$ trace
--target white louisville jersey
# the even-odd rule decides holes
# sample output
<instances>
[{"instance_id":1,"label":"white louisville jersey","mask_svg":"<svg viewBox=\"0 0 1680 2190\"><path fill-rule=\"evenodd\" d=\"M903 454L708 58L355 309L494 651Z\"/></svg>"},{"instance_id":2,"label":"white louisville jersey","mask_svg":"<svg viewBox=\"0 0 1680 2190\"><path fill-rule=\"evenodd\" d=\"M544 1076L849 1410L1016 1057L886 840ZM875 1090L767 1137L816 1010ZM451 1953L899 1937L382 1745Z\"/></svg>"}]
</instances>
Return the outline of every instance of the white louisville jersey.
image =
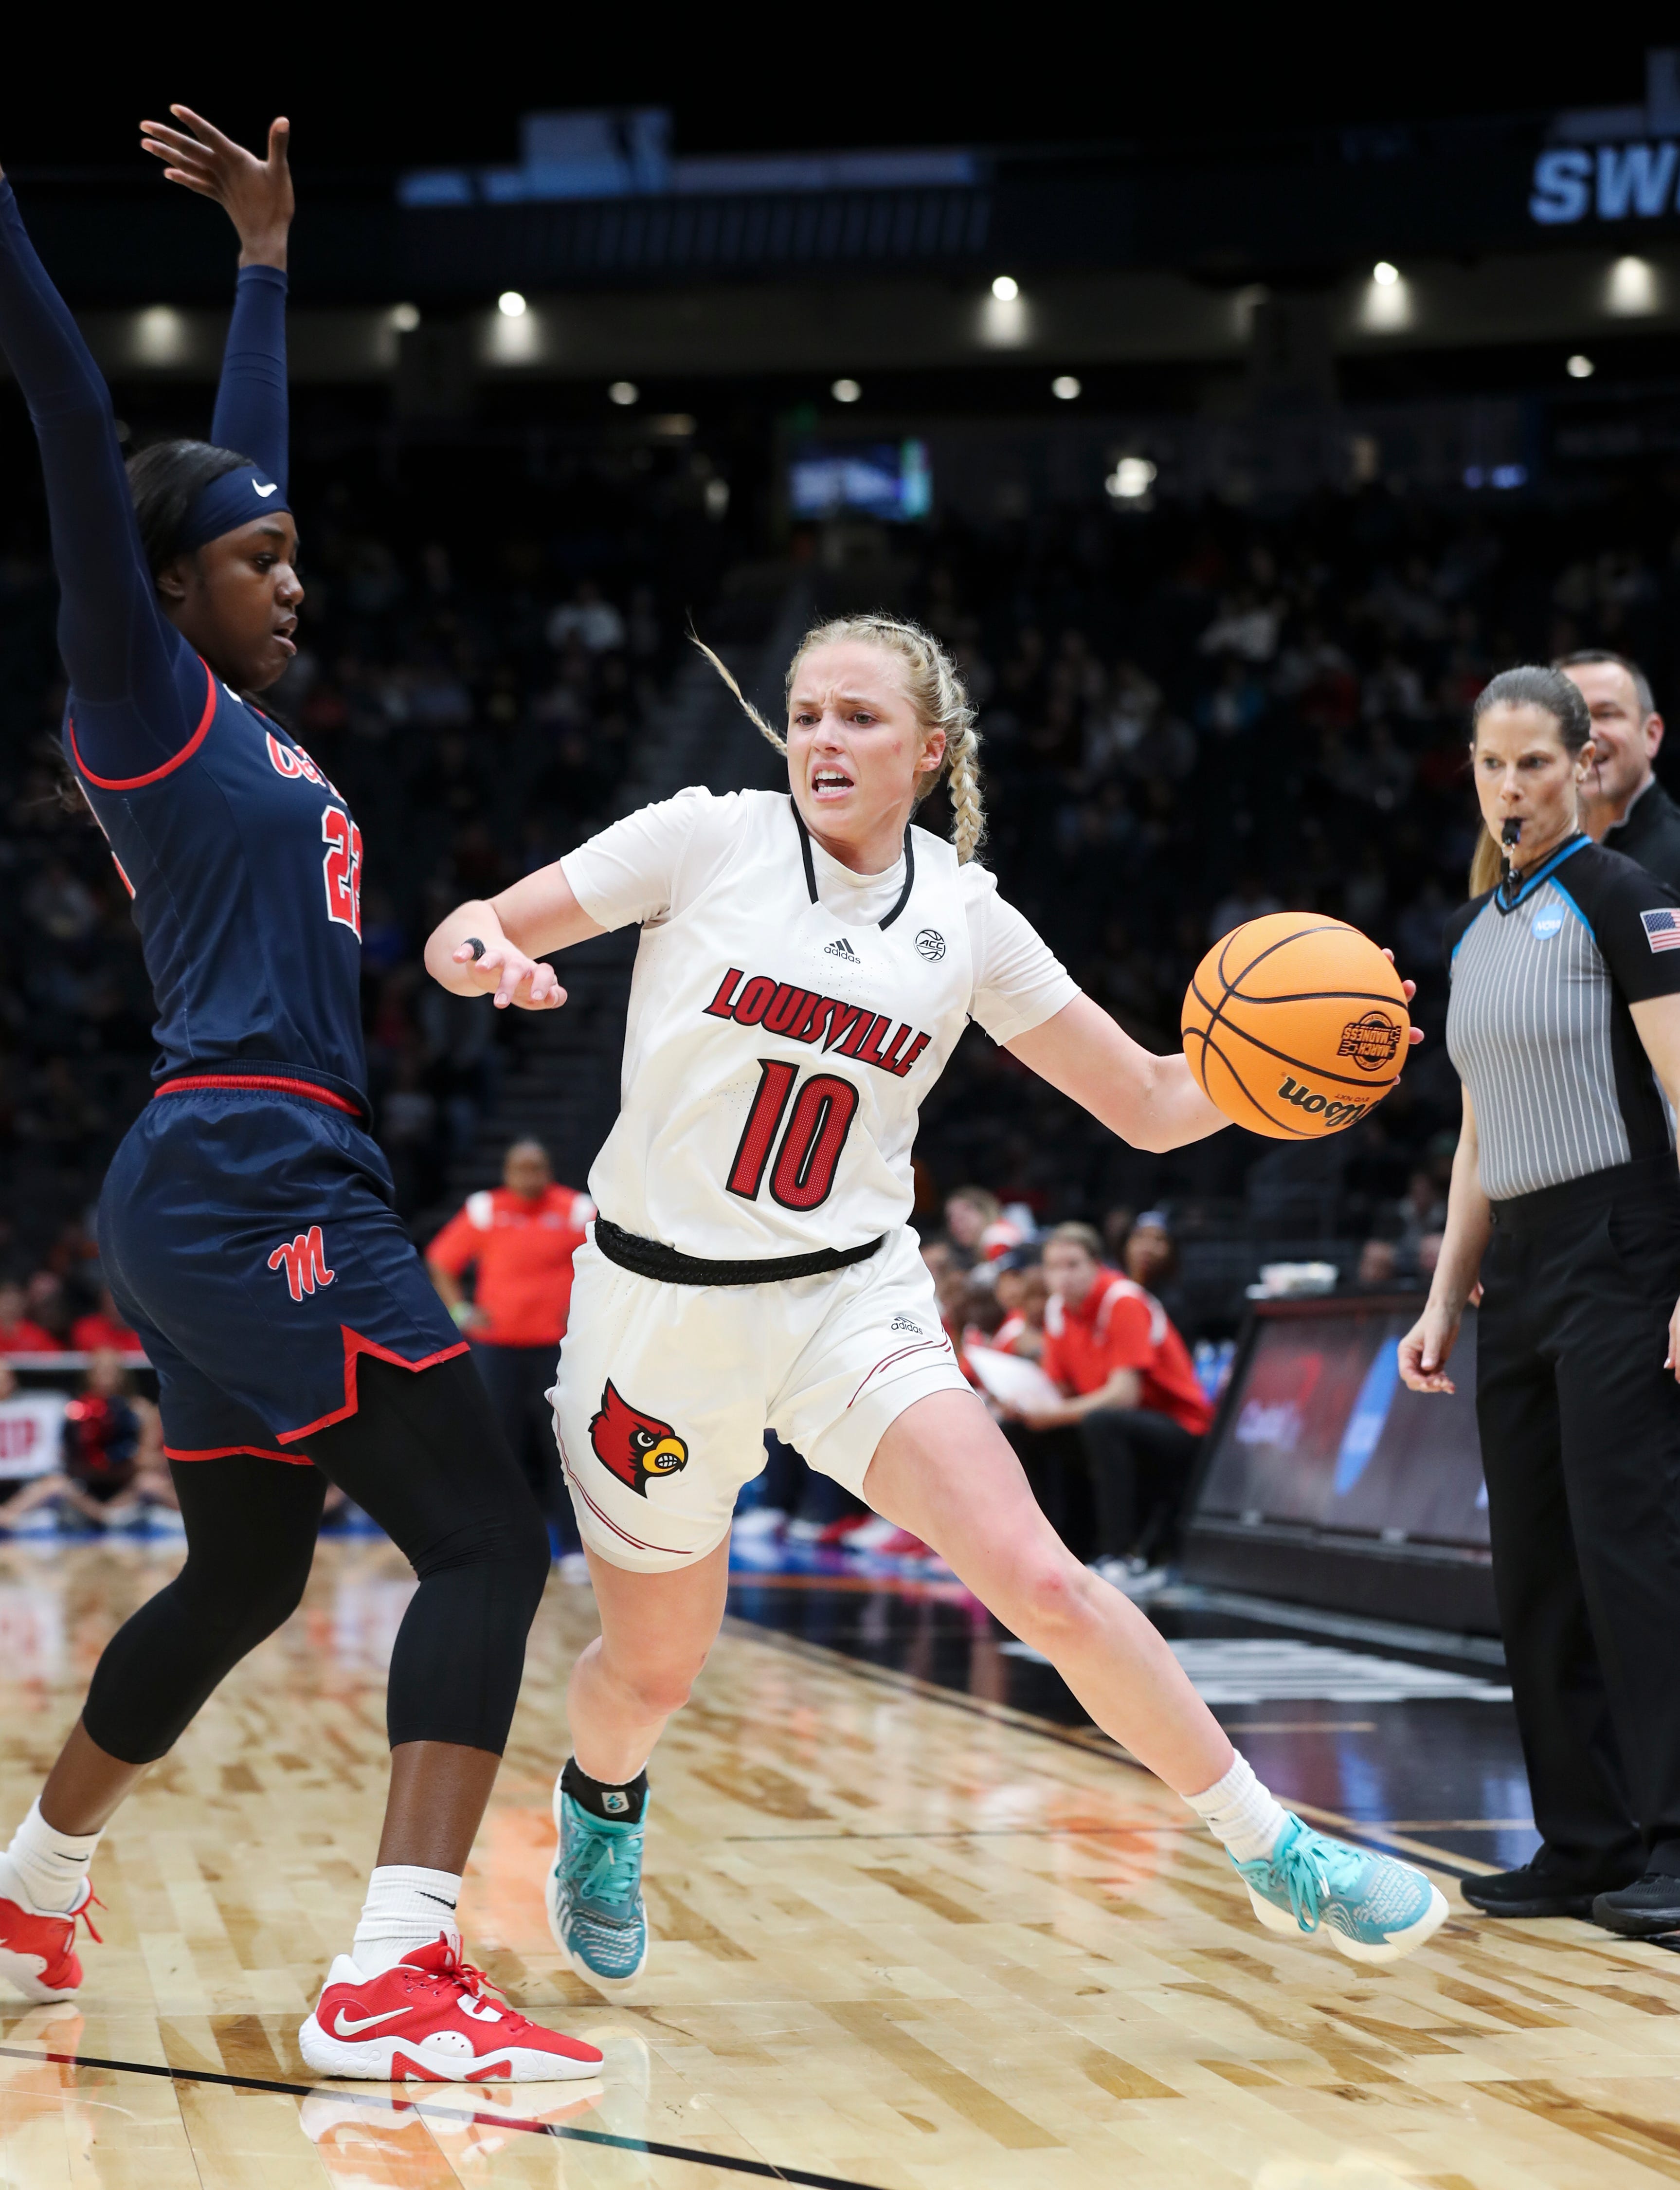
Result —
<instances>
[{"instance_id":1,"label":"white louisville jersey","mask_svg":"<svg viewBox=\"0 0 1680 2190\"><path fill-rule=\"evenodd\" d=\"M642 926L628 1013L619 1117L590 1176L590 1189L602 1214L623 1228L705 1260L766 1259L861 1245L905 1222L914 1205L911 1155L920 1106L972 1015L1000 1043L1042 1024L1079 992L1027 921L997 896L994 877L931 833L911 827L900 862L885 873L862 877L839 865L806 834L787 794L692 791L626 818L565 857L562 865L583 910L603 927Z\"/></svg>"}]
</instances>

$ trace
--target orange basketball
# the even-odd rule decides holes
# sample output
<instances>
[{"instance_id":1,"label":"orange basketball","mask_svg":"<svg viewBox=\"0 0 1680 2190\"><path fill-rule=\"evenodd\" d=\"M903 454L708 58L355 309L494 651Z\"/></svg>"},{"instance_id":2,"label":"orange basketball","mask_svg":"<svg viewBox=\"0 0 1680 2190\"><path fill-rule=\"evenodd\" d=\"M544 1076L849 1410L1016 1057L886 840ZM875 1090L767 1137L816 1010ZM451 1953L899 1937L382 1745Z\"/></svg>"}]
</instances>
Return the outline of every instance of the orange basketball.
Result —
<instances>
[{"instance_id":1,"label":"orange basketball","mask_svg":"<svg viewBox=\"0 0 1680 2190\"><path fill-rule=\"evenodd\" d=\"M1343 1130L1365 1115L1395 1085L1408 1053L1410 1020L1400 977L1377 946L1352 926L1322 916L1283 911L1247 922L1222 939L1201 962L1185 997L1181 1022L1186 1060L1209 1097L1228 1118L1252 1131L1278 1138L1314 1138Z\"/></svg>"}]
</instances>

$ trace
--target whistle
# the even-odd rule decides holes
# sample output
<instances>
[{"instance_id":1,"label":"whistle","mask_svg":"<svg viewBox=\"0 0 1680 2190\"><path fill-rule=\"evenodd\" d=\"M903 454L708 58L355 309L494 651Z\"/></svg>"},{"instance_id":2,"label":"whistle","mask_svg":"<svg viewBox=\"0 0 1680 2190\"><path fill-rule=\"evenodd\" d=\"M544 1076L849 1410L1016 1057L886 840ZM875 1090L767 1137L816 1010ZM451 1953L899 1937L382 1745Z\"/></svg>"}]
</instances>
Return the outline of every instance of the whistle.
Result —
<instances>
[{"instance_id":1,"label":"whistle","mask_svg":"<svg viewBox=\"0 0 1680 2190\"><path fill-rule=\"evenodd\" d=\"M1508 817L1502 826L1502 843L1506 848L1517 844L1520 840L1523 825L1521 819L1517 817Z\"/></svg>"}]
</instances>

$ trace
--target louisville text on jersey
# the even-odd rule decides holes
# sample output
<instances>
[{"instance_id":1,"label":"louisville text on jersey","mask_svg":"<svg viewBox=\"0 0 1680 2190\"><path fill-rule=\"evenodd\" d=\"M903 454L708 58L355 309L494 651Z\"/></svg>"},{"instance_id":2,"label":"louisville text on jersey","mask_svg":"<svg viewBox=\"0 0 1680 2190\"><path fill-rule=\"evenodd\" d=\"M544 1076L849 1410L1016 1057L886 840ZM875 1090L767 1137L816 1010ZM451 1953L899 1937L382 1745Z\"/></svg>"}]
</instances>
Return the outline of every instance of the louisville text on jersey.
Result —
<instances>
[{"instance_id":1,"label":"louisville text on jersey","mask_svg":"<svg viewBox=\"0 0 1680 2190\"><path fill-rule=\"evenodd\" d=\"M747 1026L762 1025L767 1031L863 1062L897 1076L906 1077L932 1038L900 1021L894 1030L894 1015L876 1013L869 1006L847 1003L761 973L748 977L733 967L725 973L704 1013Z\"/></svg>"}]
</instances>

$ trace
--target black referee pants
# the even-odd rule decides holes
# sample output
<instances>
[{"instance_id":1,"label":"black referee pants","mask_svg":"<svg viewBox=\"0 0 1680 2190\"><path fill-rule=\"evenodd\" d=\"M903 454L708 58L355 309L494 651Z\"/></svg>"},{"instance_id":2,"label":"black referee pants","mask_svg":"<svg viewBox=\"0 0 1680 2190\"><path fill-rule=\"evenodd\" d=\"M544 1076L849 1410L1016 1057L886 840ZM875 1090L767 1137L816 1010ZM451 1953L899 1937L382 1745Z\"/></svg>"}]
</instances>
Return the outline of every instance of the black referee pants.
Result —
<instances>
[{"instance_id":1,"label":"black referee pants","mask_svg":"<svg viewBox=\"0 0 1680 2190\"><path fill-rule=\"evenodd\" d=\"M1680 1292L1680 1181L1672 1156L1628 1165L1496 1205L1477 1334L1477 1410L1489 1502L1494 1580L1536 1818L1553 1866L1595 1881L1633 1875L1644 1868L1680 1876L1680 1387L1664 1367L1669 1319Z\"/></svg>"}]
</instances>

